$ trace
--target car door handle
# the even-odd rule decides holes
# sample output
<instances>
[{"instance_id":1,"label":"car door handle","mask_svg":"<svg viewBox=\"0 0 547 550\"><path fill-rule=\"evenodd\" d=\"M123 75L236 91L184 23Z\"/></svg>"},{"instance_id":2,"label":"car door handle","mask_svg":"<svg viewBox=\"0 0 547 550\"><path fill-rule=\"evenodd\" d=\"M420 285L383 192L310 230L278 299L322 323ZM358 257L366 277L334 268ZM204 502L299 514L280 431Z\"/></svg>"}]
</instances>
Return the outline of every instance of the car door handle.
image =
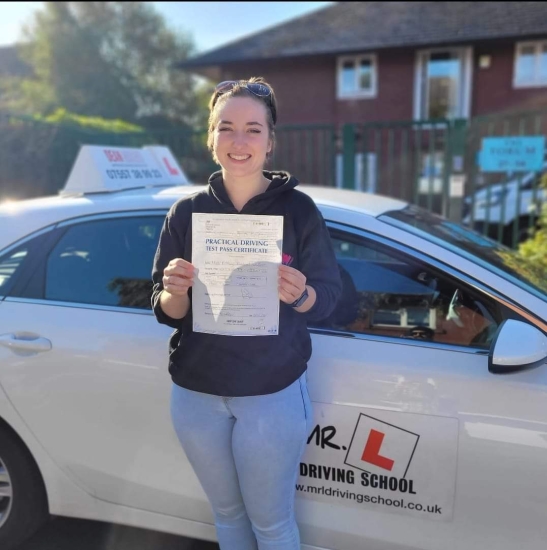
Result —
<instances>
[{"instance_id":1,"label":"car door handle","mask_svg":"<svg viewBox=\"0 0 547 550\"><path fill-rule=\"evenodd\" d=\"M16 351L37 352L35 353L49 351L52 349L52 345L51 341L43 337L29 338L20 338L13 334L0 335L0 345Z\"/></svg>"}]
</instances>

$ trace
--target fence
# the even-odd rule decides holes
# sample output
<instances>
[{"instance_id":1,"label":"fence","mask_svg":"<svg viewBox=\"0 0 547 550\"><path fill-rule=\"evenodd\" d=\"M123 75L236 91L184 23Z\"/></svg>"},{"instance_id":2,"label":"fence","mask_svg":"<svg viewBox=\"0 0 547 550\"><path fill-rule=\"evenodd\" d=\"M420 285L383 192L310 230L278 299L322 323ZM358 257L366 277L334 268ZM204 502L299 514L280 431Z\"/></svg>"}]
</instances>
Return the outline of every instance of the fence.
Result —
<instances>
[{"instance_id":1,"label":"fence","mask_svg":"<svg viewBox=\"0 0 547 550\"><path fill-rule=\"evenodd\" d=\"M513 247L526 237L535 226L546 194L544 188L547 183L547 151L540 151L544 158L543 167L535 172L529 169L518 172L483 172L479 161L485 138L508 137L519 146L520 138L543 137L547 132L547 111L484 116L471 119L414 121L387 123L347 124L342 129L342 183L344 187L382 194L417 204L429 210L470 226L484 234Z\"/></svg>"},{"instance_id":2,"label":"fence","mask_svg":"<svg viewBox=\"0 0 547 550\"><path fill-rule=\"evenodd\" d=\"M285 170L297 176L301 182L328 186L336 186L337 133L334 125L319 125L297 126L282 126L276 130L276 145L271 163L271 167Z\"/></svg>"},{"instance_id":3,"label":"fence","mask_svg":"<svg viewBox=\"0 0 547 550\"><path fill-rule=\"evenodd\" d=\"M417 204L457 221L463 221L485 234L514 246L536 223L539 205L545 197L540 182L546 166L536 173L484 173L477 160L485 137L545 135L547 128L547 111L495 115L464 120L435 120L336 125L283 126L276 130L276 145L270 168L288 170L305 183L342 187L386 195ZM191 180L197 183L205 183L210 173L218 169L206 147L206 131L158 130L134 133L90 132L78 127L61 126L6 117L0 120L0 199L10 198L15 199L55 194L63 187L80 146L85 143L115 146L139 146L156 143L169 146Z\"/></svg>"},{"instance_id":4,"label":"fence","mask_svg":"<svg viewBox=\"0 0 547 550\"><path fill-rule=\"evenodd\" d=\"M466 171L468 175L468 201L465 205L463 215L467 222L482 233L512 246L527 237L531 229L535 227L545 196L547 165L547 151L543 150L543 164L541 169L536 171L529 170L510 172L483 172L478 161L478 156L483 140L490 137L510 137L517 138L537 136L544 137L547 133L547 111L508 114L503 116L493 115L474 118L470 121L466 134L465 152L466 156Z\"/></svg>"}]
</instances>

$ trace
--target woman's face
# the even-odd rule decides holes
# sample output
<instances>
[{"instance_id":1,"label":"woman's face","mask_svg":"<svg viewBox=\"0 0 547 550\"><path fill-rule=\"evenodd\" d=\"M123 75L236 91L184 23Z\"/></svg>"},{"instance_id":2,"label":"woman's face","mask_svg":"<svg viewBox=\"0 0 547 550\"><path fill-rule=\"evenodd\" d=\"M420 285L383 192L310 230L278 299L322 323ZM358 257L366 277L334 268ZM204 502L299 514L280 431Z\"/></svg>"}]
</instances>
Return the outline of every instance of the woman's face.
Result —
<instances>
[{"instance_id":1,"label":"woman's face","mask_svg":"<svg viewBox=\"0 0 547 550\"><path fill-rule=\"evenodd\" d=\"M266 154L271 151L272 144L269 135L269 130L266 118L266 106L258 100L247 97L231 97L219 106L214 131L214 151L219 163L226 172L237 177L249 176L262 171L266 160Z\"/></svg>"}]
</instances>

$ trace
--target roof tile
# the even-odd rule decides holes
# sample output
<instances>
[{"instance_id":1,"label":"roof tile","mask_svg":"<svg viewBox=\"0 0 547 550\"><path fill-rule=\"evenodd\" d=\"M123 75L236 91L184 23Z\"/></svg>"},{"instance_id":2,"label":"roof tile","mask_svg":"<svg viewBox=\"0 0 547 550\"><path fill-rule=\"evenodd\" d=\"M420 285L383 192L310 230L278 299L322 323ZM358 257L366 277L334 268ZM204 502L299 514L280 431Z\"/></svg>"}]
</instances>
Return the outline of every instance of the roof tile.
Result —
<instances>
[{"instance_id":1,"label":"roof tile","mask_svg":"<svg viewBox=\"0 0 547 550\"><path fill-rule=\"evenodd\" d=\"M501 38L538 36L547 35L547 2L339 2L331 6L257 33L180 63L179 68L202 67L233 62L289 57L293 56L347 53L385 48L468 42Z\"/></svg>"}]
</instances>

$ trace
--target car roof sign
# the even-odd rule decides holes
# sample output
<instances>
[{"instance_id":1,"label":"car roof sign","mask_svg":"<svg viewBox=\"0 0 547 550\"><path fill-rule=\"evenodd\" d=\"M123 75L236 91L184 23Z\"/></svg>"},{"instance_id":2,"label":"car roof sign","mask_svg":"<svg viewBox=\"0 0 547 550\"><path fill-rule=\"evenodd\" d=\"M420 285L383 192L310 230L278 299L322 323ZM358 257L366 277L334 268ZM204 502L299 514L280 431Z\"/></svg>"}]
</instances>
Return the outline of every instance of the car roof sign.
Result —
<instances>
[{"instance_id":1,"label":"car roof sign","mask_svg":"<svg viewBox=\"0 0 547 550\"><path fill-rule=\"evenodd\" d=\"M140 148L91 145L83 145L80 150L64 187L61 191L60 195L79 195L83 194L113 192L136 188L169 186L189 184L188 180L175 160L169 148L160 146L151 146ZM161 163L158 158L167 160Z\"/></svg>"},{"instance_id":2,"label":"car roof sign","mask_svg":"<svg viewBox=\"0 0 547 550\"><path fill-rule=\"evenodd\" d=\"M170 150L167 146L154 145L150 146L145 146L143 149L150 152L156 161L164 171L168 180L174 185L190 185L191 183Z\"/></svg>"}]
</instances>

